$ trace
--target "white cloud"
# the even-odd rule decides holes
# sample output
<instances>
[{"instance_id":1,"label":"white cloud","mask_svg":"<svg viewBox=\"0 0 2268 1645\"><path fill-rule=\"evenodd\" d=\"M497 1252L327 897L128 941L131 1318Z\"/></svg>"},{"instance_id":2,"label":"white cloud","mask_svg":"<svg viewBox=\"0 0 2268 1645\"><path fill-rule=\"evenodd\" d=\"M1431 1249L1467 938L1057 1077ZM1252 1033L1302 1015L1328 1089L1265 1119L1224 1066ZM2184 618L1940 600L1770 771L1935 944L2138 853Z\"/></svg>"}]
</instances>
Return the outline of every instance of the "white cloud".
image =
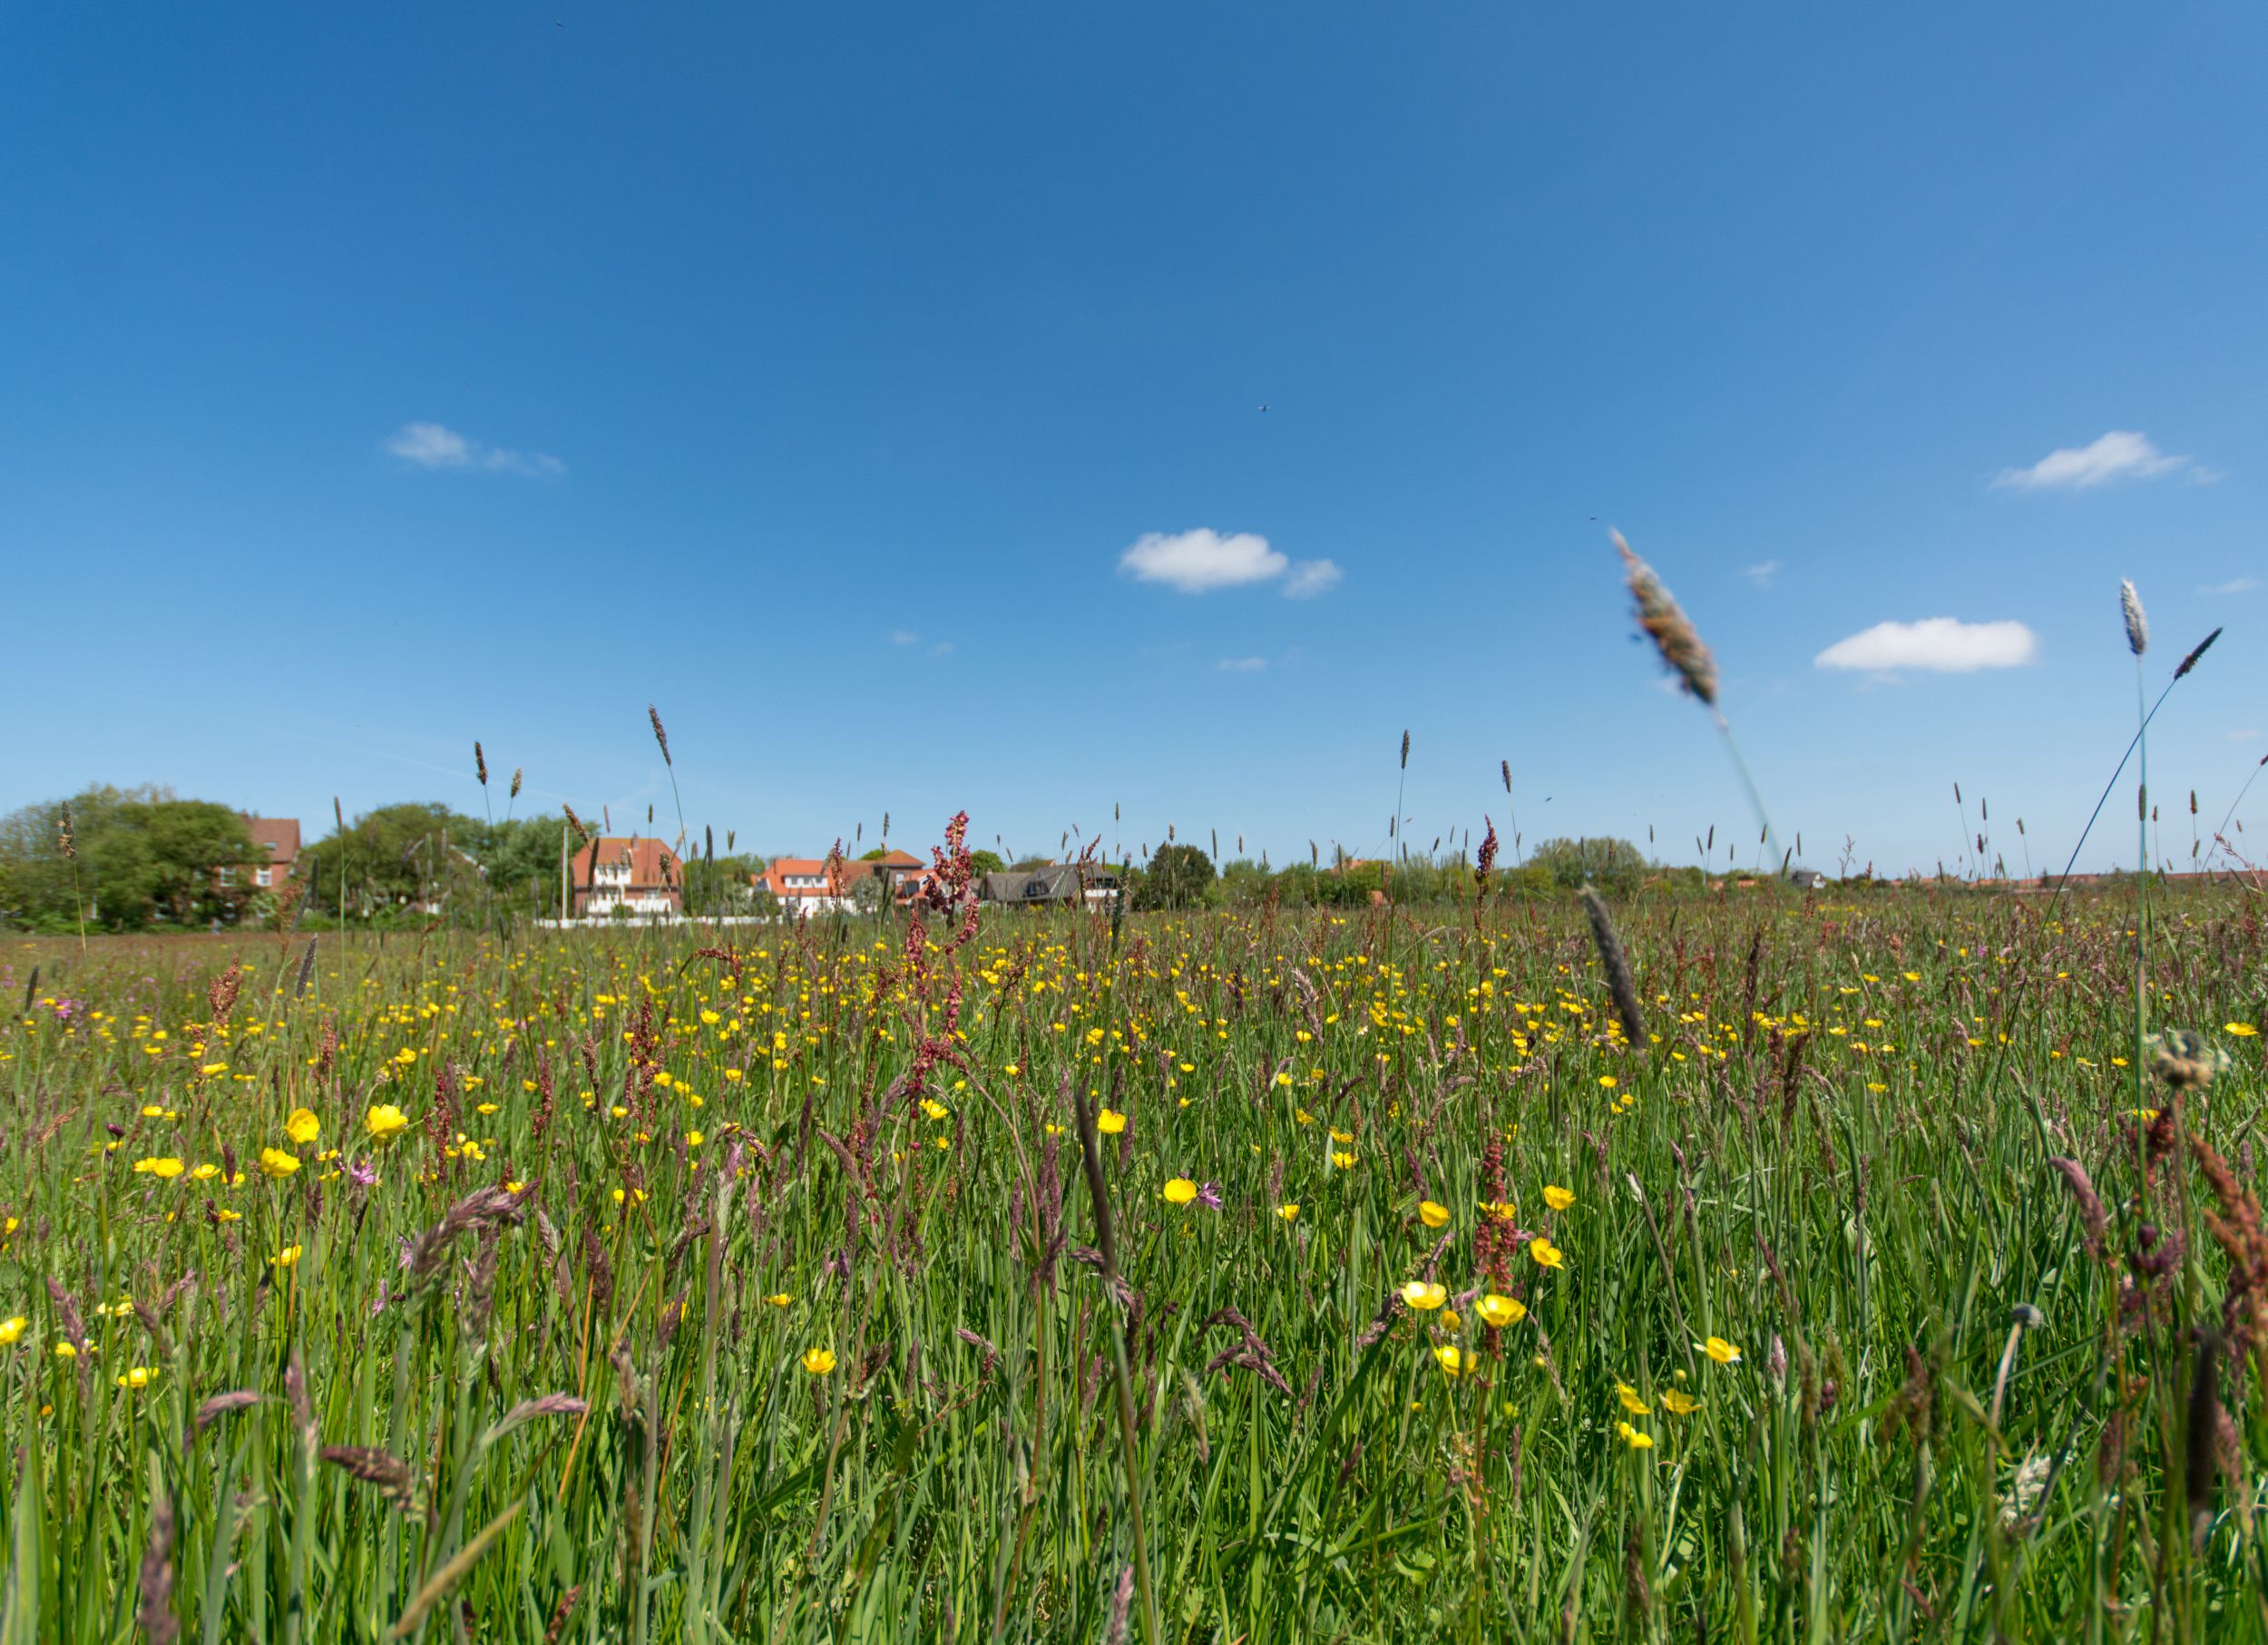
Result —
<instances>
[{"instance_id":1,"label":"white cloud","mask_svg":"<svg viewBox=\"0 0 2268 1645\"><path fill-rule=\"evenodd\" d=\"M2112 430L2084 447L2059 448L2028 468L2002 470L1993 482L1997 486L2020 490L2087 489L2120 478L2153 478L2188 468L2193 474L2211 472L2195 469L2191 457L2161 454L2145 433Z\"/></svg>"},{"instance_id":2,"label":"white cloud","mask_svg":"<svg viewBox=\"0 0 2268 1645\"><path fill-rule=\"evenodd\" d=\"M1242 672L1257 672L1265 670L1267 665L1264 658L1253 656L1236 658L1224 658L1216 665L1221 671Z\"/></svg>"},{"instance_id":3,"label":"white cloud","mask_svg":"<svg viewBox=\"0 0 2268 1645\"><path fill-rule=\"evenodd\" d=\"M2038 638L2020 621L1969 622L1941 616L1914 622L1883 622L1837 642L1816 655L1816 667L1886 673L1902 670L1957 673L2026 665L2037 660Z\"/></svg>"},{"instance_id":4,"label":"white cloud","mask_svg":"<svg viewBox=\"0 0 2268 1645\"><path fill-rule=\"evenodd\" d=\"M889 637L892 644L898 646L909 646L918 643L920 636L913 631L903 629L893 630Z\"/></svg>"},{"instance_id":5,"label":"white cloud","mask_svg":"<svg viewBox=\"0 0 2268 1645\"><path fill-rule=\"evenodd\" d=\"M2235 595L2254 592L2261 586L2257 579L2247 576L2240 576L2219 584L2204 586L2199 592L2214 595Z\"/></svg>"},{"instance_id":6,"label":"white cloud","mask_svg":"<svg viewBox=\"0 0 2268 1645\"><path fill-rule=\"evenodd\" d=\"M428 469L474 469L516 474L531 477L555 477L565 473L565 465L557 458L543 453L528 453L491 446L433 422L410 422L399 428L382 444L388 453L406 462Z\"/></svg>"},{"instance_id":7,"label":"white cloud","mask_svg":"<svg viewBox=\"0 0 2268 1645\"><path fill-rule=\"evenodd\" d=\"M1344 573L1333 560L1325 559L1298 562L1292 568L1291 574L1283 590L1285 597L1292 599L1307 599L1320 596L1343 581Z\"/></svg>"},{"instance_id":8,"label":"white cloud","mask_svg":"<svg viewBox=\"0 0 2268 1645\"><path fill-rule=\"evenodd\" d=\"M1286 556L1271 547L1265 537L1248 532L1224 535L1207 528L1172 534L1149 533L1138 539L1120 557L1119 568L1142 581L1162 583L1188 594L1270 580L1282 575L1291 563Z\"/></svg>"},{"instance_id":9,"label":"white cloud","mask_svg":"<svg viewBox=\"0 0 2268 1645\"><path fill-rule=\"evenodd\" d=\"M931 644L928 654L933 657L941 657L950 654L953 648L952 641L941 641Z\"/></svg>"},{"instance_id":10,"label":"white cloud","mask_svg":"<svg viewBox=\"0 0 2268 1645\"><path fill-rule=\"evenodd\" d=\"M1743 574L1760 587L1769 587L1782 567L1782 563L1777 560L1770 560L1745 567Z\"/></svg>"},{"instance_id":11,"label":"white cloud","mask_svg":"<svg viewBox=\"0 0 2268 1645\"><path fill-rule=\"evenodd\" d=\"M2245 741L2258 739L2261 734L2259 730L2253 729L2231 730L2227 735L2230 741Z\"/></svg>"}]
</instances>

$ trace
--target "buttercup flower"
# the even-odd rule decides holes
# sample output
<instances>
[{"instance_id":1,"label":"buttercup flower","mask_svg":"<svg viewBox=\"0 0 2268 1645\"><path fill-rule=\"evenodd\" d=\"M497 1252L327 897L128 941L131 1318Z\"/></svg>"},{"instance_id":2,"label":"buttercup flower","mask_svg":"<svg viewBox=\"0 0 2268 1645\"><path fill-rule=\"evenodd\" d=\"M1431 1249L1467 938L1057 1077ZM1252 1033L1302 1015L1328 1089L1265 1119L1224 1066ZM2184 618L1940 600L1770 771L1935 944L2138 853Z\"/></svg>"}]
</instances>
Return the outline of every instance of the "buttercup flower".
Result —
<instances>
[{"instance_id":1,"label":"buttercup flower","mask_svg":"<svg viewBox=\"0 0 2268 1645\"><path fill-rule=\"evenodd\" d=\"M1447 1297L1446 1288L1441 1284L1413 1279L1402 1287L1399 1293L1405 1305L1414 1310L1430 1311L1442 1307Z\"/></svg>"},{"instance_id":2,"label":"buttercup flower","mask_svg":"<svg viewBox=\"0 0 2268 1645\"><path fill-rule=\"evenodd\" d=\"M1097 1131L1101 1134L1115 1135L1124 1131L1127 1125L1127 1118L1124 1114L1104 1107L1097 1114L1095 1122Z\"/></svg>"},{"instance_id":3,"label":"buttercup flower","mask_svg":"<svg viewBox=\"0 0 2268 1645\"><path fill-rule=\"evenodd\" d=\"M1460 1350L1454 1344L1446 1344L1436 1346L1432 1351L1433 1356L1445 1375L1453 1378L1459 1375L1463 1367L1463 1359Z\"/></svg>"},{"instance_id":4,"label":"buttercup flower","mask_svg":"<svg viewBox=\"0 0 2268 1645\"><path fill-rule=\"evenodd\" d=\"M389 1104L381 1104L370 1107L366 1116L366 1130L373 1140L383 1141L406 1130L410 1122L401 1108Z\"/></svg>"},{"instance_id":5,"label":"buttercup flower","mask_svg":"<svg viewBox=\"0 0 2268 1645\"><path fill-rule=\"evenodd\" d=\"M320 1134L320 1124L317 1116L308 1109L301 1107L293 1110L285 1121L284 1131L289 1140L296 1144L303 1145L313 1143Z\"/></svg>"},{"instance_id":6,"label":"buttercup flower","mask_svg":"<svg viewBox=\"0 0 2268 1645\"><path fill-rule=\"evenodd\" d=\"M29 1321L23 1316L15 1316L0 1321L0 1346L12 1345L19 1341L27 1327Z\"/></svg>"},{"instance_id":7,"label":"buttercup flower","mask_svg":"<svg viewBox=\"0 0 2268 1645\"><path fill-rule=\"evenodd\" d=\"M181 1160L171 1156L138 1160L132 1167L133 1172L156 1176L163 1180L171 1180L182 1174L186 1167Z\"/></svg>"},{"instance_id":8,"label":"buttercup flower","mask_svg":"<svg viewBox=\"0 0 2268 1645\"><path fill-rule=\"evenodd\" d=\"M1539 1236L1530 1241L1530 1251L1532 1258L1541 1266L1557 1269L1564 1267L1564 1253L1546 1237Z\"/></svg>"},{"instance_id":9,"label":"buttercup flower","mask_svg":"<svg viewBox=\"0 0 2268 1645\"><path fill-rule=\"evenodd\" d=\"M271 1178L279 1179L294 1174L300 1167L300 1162L297 1156L272 1147L262 1148L259 1162L263 1172Z\"/></svg>"},{"instance_id":10,"label":"buttercup flower","mask_svg":"<svg viewBox=\"0 0 2268 1645\"><path fill-rule=\"evenodd\" d=\"M1287 1202L1277 1207L1276 1214L1281 1219L1288 1223L1296 1219L1300 1210L1299 1202Z\"/></svg>"},{"instance_id":11,"label":"buttercup flower","mask_svg":"<svg viewBox=\"0 0 2268 1645\"><path fill-rule=\"evenodd\" d=\"M1618 1433L1632 1450L1653 1449L1654 1442L1649 1434L1635 1428L1627 1421L1619 1421L1617 1425Z\"/></svg>"},{"instance_id":12,"label":"buttercup flower","mask_svg":"<svg viewBox=\"0 0 2268 1645\"><path fill-rule=\"evenodd\" d=\"M1719 1337L1710 1336L1704 1344L1696 1345L1716 1364L1729 1366L1741 1360L1741 1351L1737 1346Z\"/></svg>"},{"instance_id":13,"label":"buttercup flower","mask_svg":"<svg viewBox=\"0 0 2268 1645\"><path fill-rule=\"evenodd\" d=\"M1177 1176L1167 1182L1162 1190L1162 1197L1169 1202L1178 1206L1187 1205L1197 1199L1198 1190L1196 1183L1188 1179Z\"/></svg>"},{"instance_id":14,"label":"buttercup flower","mask_svg":"<svg viewBox=\"0 0 2268 1645\"><path fill-rule=\"evenodd\" d=\"M1576 1197L1572 1191L1556 1185L1547 1185L1543 1191L1543 1197L1548 1207L1556 1211L1567 1209L1575 1203Z\"/></svg>"},{"instance_id":15,"label":"buttercup flower","mask_svg":"<svg viewBox=\"0 0 2268 1645\"><path fill-rule=\"evenodd\" d=\"M824 1376L835 1370L837 1362L835 1354L829 1349L815 1347L807 1350L801 1356L801 1364L806 1371L814 1376Z\"/></svg>"},{"instance_id":16,"label":"buttercup flower","mask_svg":"<svg viewBox=\"0 0 2268 1645\"><path fill-rule=\"evenodd\" d=\"M1492 1327L1501 1328L1519 1323L1527 1314L1527 1307L1519 1299L1494 1293L1489 1293L1481 1297L1476 1306L1476 1311L1485 1324Z\"/></svg>"},{"instance_id":17,"label":"buttercup flower","mask_svg":"<svg viewBox=\"0 0 2268 1645\"><path fill-rule=\"evenodd\" d=\"M1420 1202L1418 1209L1419 1217L1426 1228L1437 1229L1446 1225L1450 1219L1450 1213L1447 1207L1428 1199Z\"/></svg>"}]
</instances>

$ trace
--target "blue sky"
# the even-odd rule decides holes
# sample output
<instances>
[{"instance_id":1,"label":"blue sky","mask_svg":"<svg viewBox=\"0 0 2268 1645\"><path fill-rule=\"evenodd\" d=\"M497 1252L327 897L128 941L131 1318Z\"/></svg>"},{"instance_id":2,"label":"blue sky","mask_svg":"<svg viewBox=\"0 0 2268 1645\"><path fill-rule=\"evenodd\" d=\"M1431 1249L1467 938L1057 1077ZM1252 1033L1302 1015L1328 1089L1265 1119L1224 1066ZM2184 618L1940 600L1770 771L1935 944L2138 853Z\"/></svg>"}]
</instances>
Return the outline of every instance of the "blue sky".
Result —
<instances>
[{"instance_id":1,"label":"blue sky","mask_svg":"<svg viewBox=\"0 0 2268 1645\"><path fill-rule=\"evenodd\" d=\"M2166 705L2151 749L2165 855L2186 860L2190 787L2211 825L2267 747L2268 485L2268 128L2258 117L2268 15L2248 5L1813 8L1285 5L635 8L549 0L541 7L15 7L0 27L0 549L15 604L0 805L141 779L305 820L411 797L478 809L469 745L527 773L526 804L672 815L645 707L669 722L688 818L762 849L818 850L859 826L919 845L965 806L977 841L1050 851L1070 825L1154 847L1168 827L1288 859L1313 839L1383 849L1406 726L1413 842L1507 821L1498 761L1510 759L1523 835L1617 832L1690 861L1695 835L1755 836L1709 723L1632 641L1608 526L1657 565L1718 653L1728 710L1785 841L1892 871L1954 859L1982 797L2011 865L2062 858L2132 727L2134 688L2116 590L2133 576L2152 615L2151 689L2212 625L2229 634ZM2117 825L2087 859L2132 849Z\"/></svg>"}]
</instances>

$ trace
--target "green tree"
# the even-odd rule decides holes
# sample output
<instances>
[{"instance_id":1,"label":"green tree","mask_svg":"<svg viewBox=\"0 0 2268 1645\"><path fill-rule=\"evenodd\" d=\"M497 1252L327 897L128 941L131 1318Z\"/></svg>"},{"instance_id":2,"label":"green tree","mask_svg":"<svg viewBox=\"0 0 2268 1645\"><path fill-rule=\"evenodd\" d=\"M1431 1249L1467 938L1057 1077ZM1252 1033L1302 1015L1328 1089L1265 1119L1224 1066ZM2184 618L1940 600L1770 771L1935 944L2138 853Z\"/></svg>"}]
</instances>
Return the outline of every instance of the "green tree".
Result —
<instances>
[{"instance_id":1,"label":"green tree","mask_svg":"<svg viewBox=\"0 0 2268 1645\"><path fill-rule=\"evenodd\" d=\"M25 807L0 822L0 918L35 929L73 929L83 915L91 929L138 930L161 922L203 924L214 919L234 924L256 893L251 869L259 856L239 813L220 803L180 799L161 787L123 791L105 785L70 798ZM61 825L66 810L71 819L76 859L62 850Z\"/></svg>"},{"instance_id":2,"label":"green tree","mask_svg":"<svg viewBox=\"0 0 2268 1645\"><path fill-rule=\"evenodd\" d=\"M1246 860L1237 860L1222 865L1212 899L1220 906L1234 907L1252 907L1265 903L1274 888L1274 878L1264 866Z\"/></svg>"},{"instance_id":3,"label":"green tree","mask_svg":"<svg viewBox=\"0 0 2268 1645\"><path fill-rule=\"evenodd\" d=\"M1135 904L1136 907L1180 909L1202 905L1216 879L1213 861L1203 850L1190 844L1174 844L1162 847L1149 859Z\"/></svg>"},{"instance_id":4,"label":"green tree","mask_svg":"<svg viewBox=\"0 0 2268 1645\"><path fill-rule=\"evenodd\" d=\"M302 867L319 908L333 915L368 918L384 912L440 907L464 917L476 918L486 905L479 851L493 845L498 830L435 802L409 802L378 808L356 818L343 834L335 833L302 854ZM530 847L543 836L515 836L514 863L538 854ZM550 856L543 869L556 885L558 834L549 834ZM516 831L524 825L503 825Z\"/></svg>"},{"instance_id":5,"label":"green tree","mask_svg":"<svg viewBox=\"0 0 2268 1645\"><path fill-rule=\"evenodd\" d=\"M1575 839L1557 838L1542 842L1530 855L1529 865L1547 875L1553 885L1562 889L1576 889L1587 883L1595 884L1602 893L1618 894L1635 889L1647 869L1647 859L1634 844L1618 837L1589 837Z\"/></svg>"},{"instance_id":6,"label":"green tree","mask_svg":"<svg viewBox=\"0 0 2268 1645\"><path fill-rule=\"evenodd\" d=\"M752 856L728 856L712 859L694 858L685 865L685 910L689 916L744 915L755 912L756 876L761 874L763 863Z\"/></svg>"},{"instance_id":7,"label":"green tree","mask_svg":"<svg viewBox=\"0 0 2268 1645\"><path fill-rule=\"evenodd\" d=\"M1008 866L999 854L987 848L980 848L970 853L972 870L977 876L1003 871Z\"/></svg>"}]
</instances>

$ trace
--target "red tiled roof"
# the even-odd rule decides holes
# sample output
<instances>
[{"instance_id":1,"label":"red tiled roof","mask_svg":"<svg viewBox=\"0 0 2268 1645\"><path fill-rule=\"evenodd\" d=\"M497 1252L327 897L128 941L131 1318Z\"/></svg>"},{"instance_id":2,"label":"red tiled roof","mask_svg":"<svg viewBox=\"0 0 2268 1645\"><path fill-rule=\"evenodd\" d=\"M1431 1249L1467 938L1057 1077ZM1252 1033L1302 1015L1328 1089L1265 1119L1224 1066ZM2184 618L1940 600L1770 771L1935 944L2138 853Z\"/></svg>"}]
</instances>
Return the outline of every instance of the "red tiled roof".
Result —
<instances>
[{"instance_id":1,"label":"red tiled roof","mask_svg":"<svg viewBox=\"0 0 2268 1645\"><path fill-rule=\"evenodd\" d=\"M301 846L301 824L296 819L255 818L246 815L243 819L256 849L269 862L279 867L288 867L295 861Z\"/></svg>"},{"instance_id":2,"label":"red tiled roof","mask_svg":"<svg viewBox=\"0 0 2268 1645\"><path fill-rule=\"evenodd\" d=\"M612 867L621 864L627 853L631 867L630 886L679 888L683 885L682 865L672 850L660 839L606 837L582 845L571 857L572 884L580 890L591 886L594 845L598 867Z\"/></svg>"}]
</instances>

